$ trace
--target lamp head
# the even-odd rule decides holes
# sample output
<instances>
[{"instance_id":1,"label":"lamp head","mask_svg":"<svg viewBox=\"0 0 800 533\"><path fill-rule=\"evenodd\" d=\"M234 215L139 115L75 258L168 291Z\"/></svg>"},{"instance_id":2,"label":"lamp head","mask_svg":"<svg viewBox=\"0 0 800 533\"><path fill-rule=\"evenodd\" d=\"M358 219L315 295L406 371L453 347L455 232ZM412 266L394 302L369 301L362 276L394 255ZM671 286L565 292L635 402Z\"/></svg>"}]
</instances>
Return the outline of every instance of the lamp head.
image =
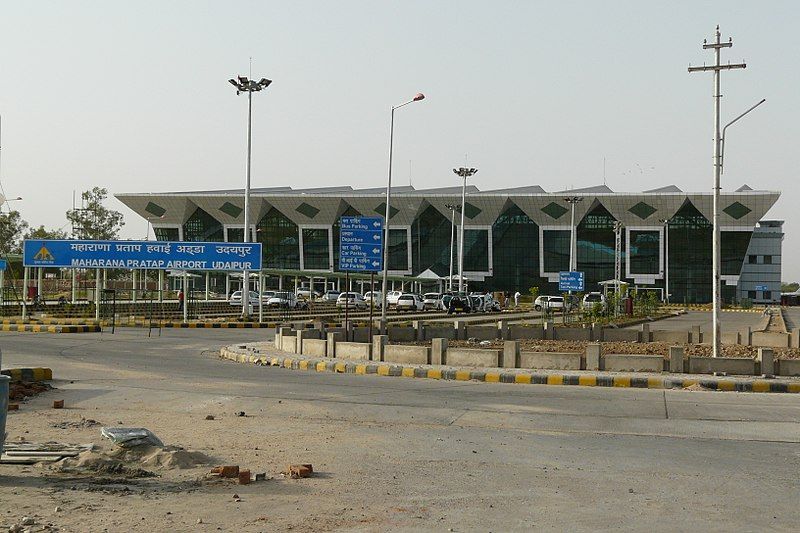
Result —
<instances>
[{"instance_id":1,"label":"lamp head","mask_svg":"<svg viewBox=\"0 0 800 533\"><path fill-rule=\"evenodd\" d=\"M424 99L425 97L423 93L418 93L414 96L413 101L420 101Z\"/></svg>"}]
</instances>

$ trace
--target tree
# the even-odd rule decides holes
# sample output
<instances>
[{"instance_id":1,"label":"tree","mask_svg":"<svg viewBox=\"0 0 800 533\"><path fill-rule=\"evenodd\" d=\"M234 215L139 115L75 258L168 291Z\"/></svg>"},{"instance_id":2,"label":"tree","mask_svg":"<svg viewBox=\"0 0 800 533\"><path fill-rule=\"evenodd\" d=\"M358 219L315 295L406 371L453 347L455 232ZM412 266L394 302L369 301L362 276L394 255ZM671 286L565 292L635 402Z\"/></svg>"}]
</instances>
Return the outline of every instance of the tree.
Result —
<instances>
[{"instance_id":1,"label":"tree","mask_svg":"<svg viewBox=\"0 0 800 533\"><path fill-rule=\"evenodd\" d=\"M13 210L8 213L0 213L0 254L5 255L10 253L17 254L22 252L21 239L23 234L28 227L28 223L21 219L19 211Z\"/></svg>"},{"instance_id":2,"label":"tree","mask_svg":"<svg viewBox=\"0 0 800 533\"><path fill-rule=\"evenodd\" d=\"M24 238L27 239L47 239L52 240L67 239L67 233L63 230L59 229L51 230L46 229L42 224L39 227L26 232Z\"/></svg>"},{"instance_id":3,"label":"tree","mask_svg":"<svg viewBox=\"0 0 800 533\"><path fill-rule=\"evenodd\" d=\"M89 191L84 191L81 195L83 207L69 210L66 214L67 219L73 226L72 236L79 239L112 240L116 239L121 228L124 224L123 217L120 212L106 208L103 204L109 193L106 188L95 187Z\"/></svg>"},{"instance_id":4,"label":"tree","mask_svg":"<svg viewBox=\"0 0 800 533\"><path fill-rule=\"evenodd\" d=\"M800 284L796 282L791 282L793 283L782 283L781 288L781 292L795 292L800 288Z\"/></svg>"}]
</instances>

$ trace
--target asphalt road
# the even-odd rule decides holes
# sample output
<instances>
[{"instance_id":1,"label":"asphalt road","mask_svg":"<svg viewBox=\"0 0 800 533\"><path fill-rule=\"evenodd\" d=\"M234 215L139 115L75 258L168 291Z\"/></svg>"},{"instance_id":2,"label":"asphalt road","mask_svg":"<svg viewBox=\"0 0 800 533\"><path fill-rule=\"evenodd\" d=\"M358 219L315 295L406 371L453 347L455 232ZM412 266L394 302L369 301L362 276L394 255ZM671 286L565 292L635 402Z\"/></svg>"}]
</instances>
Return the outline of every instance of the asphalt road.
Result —
<instances>
[{"instance_id":1,"label":"asphalt road","mask_svg":"<svg viewBox=\"0 0 800 533\"><path fill-rule=\"evenodd\" d=\"M342 521L319 528L365 531L393 529L408 530L501 531L538 529L565 530L794 530L800 518L800 399L797 395L643 390L448 382L308 372L244 365L218 359L215 352L223 345L271 338L271 332L259 330L164 330L161 337L147 338L147 330L122 329L115 333L70 335L0 334L4 366L50 366L72 405L91 410L115 403L175 413L200 412L213 401L255 413L271 425L308 428L340 437L319 447L307 443L305 452L334 472L327 489L314 489L303 495L303 514L328 513L332 505L378 519L402 509L414 509L412 516L382 521L377 529ZM294 507L274 496L262 503L291 525ZM280 410L264 408L281 402Z\"/></svg>"},{"instance_id":2,"label":"asphalt road","mask_svg":"<svg viewBox=\"0 0 800 533\"><path fill-rule=\"evenodd\" d=\"M651 331L657 330L670 331L691 331L693 326L700 326L701 331L705 332L713 330L712 319L712 313L709 311L690 311L681 315L656 321L650 324ZM749 326L755 328L760 322L762 317L761 313L753 312L720 312L720 322L722 331L740 331L745 329ZM641 329L640 325L632 326L625 329Z\"/></svg>"}]
</instances>

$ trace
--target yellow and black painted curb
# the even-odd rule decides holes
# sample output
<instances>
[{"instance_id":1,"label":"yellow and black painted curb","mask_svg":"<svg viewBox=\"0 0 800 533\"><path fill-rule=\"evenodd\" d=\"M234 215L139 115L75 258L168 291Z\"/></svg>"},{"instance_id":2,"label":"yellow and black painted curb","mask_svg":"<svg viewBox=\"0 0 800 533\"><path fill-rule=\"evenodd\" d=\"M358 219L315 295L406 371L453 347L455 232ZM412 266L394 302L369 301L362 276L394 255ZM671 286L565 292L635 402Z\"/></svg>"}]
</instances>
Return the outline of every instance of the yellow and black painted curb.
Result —
<instances>
[{"instance_id":1,"label":"yellow and black painted curb","mask_svg":"<svg viewBox=\"0 0 800 533\"><path fill-rule=\"evenodd\" d=\"M709 378L693 378L594 374L525 373L444 368L440 369L423 366L371 363L340 362L327 359L304 359L289 357L279 357L259 356L221 348L220 357L238 362L279 367L296 370L396 377L422 378L444 380L547 385L567 385L601 387L661 389L680 389L699 385L705 389L721 391L790 393L800 393L800 381L796 382L773 380L740 380Z\"/></svg>"},{"instance_id":2,"label":"yellow and black painted curb","mask_svg":"<svg viewBox=\"0 0 800 533\"><path fill-rule=\"evenodd\" d=\"M52 370L49 368L14 368L0 371L0 374L5 375L10 377L12 382L23 381L31 382L32 381L48 381L53 379L52 374Z\"/></svg>"},{"instance_id":3,"label":"yellow and black painted curb","mask_svg":"<svg viewBox=\"0 0 800 533\"><path fill-rule=\"evenodd\" d=\"M142 321L126 322L125 321L114 324L118 327L151 327L190 329L258 329L273 328L277 327L280 323L272 322L199 322L195 321L191 322L180 322L164 321L166 322L155 321L151 323L147 321Z\"/></svg>"},{"instance_id":4,"label":"yellow and black painted curb","mask_svg":"<svg viewBox=\"0 0 800 533\"><path fill-rule=\"evenodd\" d=\"M0 325L15 324L48 325L100 325L100 322L94 319L90 318L60 317L40 318L28 318L14 317L12 318L4 318L0 321Z\"/></svg>"},{"instance_id":5,"label":"yellow and black painted curb","mask_svg":"<svg viewBox=\"0 0 800 533\"><path fill-rule=\"evenodd\" d=\"M53 333L79 333L100 332L102 328L98 325L54 325L32 324L1 324L0 331L11 332Z\"/></svg>"}]
</instances>

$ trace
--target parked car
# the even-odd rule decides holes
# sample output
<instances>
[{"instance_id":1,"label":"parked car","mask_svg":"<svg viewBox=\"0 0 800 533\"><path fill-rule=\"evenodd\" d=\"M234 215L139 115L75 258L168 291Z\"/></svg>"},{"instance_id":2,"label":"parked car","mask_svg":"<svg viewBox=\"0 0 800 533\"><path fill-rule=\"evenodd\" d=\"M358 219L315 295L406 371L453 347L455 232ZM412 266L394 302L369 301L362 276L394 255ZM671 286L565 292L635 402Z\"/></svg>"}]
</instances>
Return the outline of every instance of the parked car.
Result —
<instances>
[{"instance_id":1,"label":"parked car","mask_svg":"<svg viewBox=\"0 0 800 533\"><path fill-rule=\"evenodd\" d=\"M344 292L339 295L336 304L337 308L366 309L368 304L360 293L350 292Z\"/></svg>"},{"instance_id":2,"label":"parked car","mask_svg":"<svg viewBox=\"0 0 800 533\"><path fill-rule=\"evenodd\" d=\"M308 300L317 299L322 295L316 290L312 292L309 288L299 288L296 294L298 298L304 298Z\"/></svg>"},{"instance_id":3,"label":"parked car","mask_svg":"<svg viewBox=\"0 0 800 533\"><path fill-rule=\"evenodd\" d=\"M242 290L237 290L232 293L229 299L229 304L233 306L242 306ZM254 291L249 291L249 304L252 305L257 306L259 297L258 293Z\"/></svg>"},{"instance_id":4,"label":"parked car","mask_svg":"<svg viewBox=\"0 0 800 533\"><path fill-rule=\"evenodd\" d=\"M399 296L396 305L397 311L422 311L424 308L424 303L422 298L420 295L409 293L404 293Z\"/></svg>"},{"instance_id":5,"label":"parked car","mask_svg":"<svg viewBox=\"0 0 800 533\"><path fill-rule=\"evenodd\" d=\"M565 305L565 298L562 296L540 296L535 300L534 307L537 311L545 310L556 311L564 311L565 307L566 307L567 312L576 306L576 302L568 300Z\"/></svg>"},{"instance_id":6,"label":"parked car","mask_svg":"<svg viewBox=\"0 0 800 533\"><path fill-rule=\"evenodd\" d=\"M473 308L475 312L501 312L501 304L490 295L479 294L477 295L471 295L470 298L473 304Z\"/></svg>"},{"instance_id":7,"label":"parked car","mask_svg":"<svg viewBox=\"0 0 800 533\"><path fill-rule=\"evenodd\" d=\"M372 305L376 308L381 308L383 302L382 299L382 291L369 291L364 294L364 298L367 303Z\"/></svg>"},{"instance_id":8,"label":"parked car","mask_svg":"<svg viewBox=\"0 0 800 533\"><path fill-rule=\"evenodd\" d=\"M592 311L597 304L600 304L601 308L603 311L606 309L607 303L605 295L599 292L590 292L585 295L583 299L582 305L583 311Z\"/></svg>"},{"instance_id":9,"label":"parked car","mask_svg":"<svg viewBox=\"0 0 800 533\"><path fill-rule=\"evenodd\" d=\"M386 299L387 303L387 307L389 307L397 304L399 298L403 293L400 291L388 291Z\"/></svg>"},{"instance_id":10,"label":"parked car","mask_svg":"<svg viewBox=\"0 0 800 533\"><path fill-rule=\"evenodd\" d=\"M468 295L463 294L445 294L442 299L442 306L446 309L448 314L459 313L469 313L473 311L472 302Z\"/></svg>"},{"instance_id":11,"label":"parked car","mask_svg":"<svg viewBox=\"0 0 800 533\"><path fill-rule=\"evenodd\" d=\"M424 309L440 309L441 307L442 294L438 293L425 293L423 297L423 303Z\"/></svg>"},{"instance_id":12,"label":"parked car","mask_svg":"<svg viewBox=\"0 0 800 533\"><path fill-rule=\"evenodd\" d=\"M320 298L322 301L335 303L342 292L335 290L328 290Z\"/></svg>"},{"instance_id":13,"label":"parked car","mask_svg":"<svg viewBox=\"0 0 800 533\"><path fill-rule=\"evenodd\" d=\"M298 299L294 293L287 291L280 291L275 293L273 297L268 300L266 304L269 307L273 307L293 309L298 308Z\"/></svg>"}]
</instances>

